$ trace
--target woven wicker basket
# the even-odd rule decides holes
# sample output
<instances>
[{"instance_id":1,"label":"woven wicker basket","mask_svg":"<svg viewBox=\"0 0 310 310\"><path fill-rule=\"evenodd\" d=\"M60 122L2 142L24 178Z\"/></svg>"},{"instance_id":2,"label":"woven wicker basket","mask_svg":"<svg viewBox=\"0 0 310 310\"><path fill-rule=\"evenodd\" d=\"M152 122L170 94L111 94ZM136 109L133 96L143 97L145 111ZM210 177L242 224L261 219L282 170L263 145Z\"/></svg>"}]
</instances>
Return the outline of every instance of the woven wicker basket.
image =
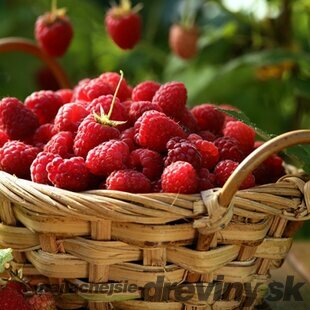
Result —
<instances>
[{"instance_id":1,"label":"woven wicker basket","mask_svg":"<svg viewBox=\"0 0 310 310\"><path fill-rule=\"evenodd\" d=\"M229 179L223 188L206 191L193 195L161 194L132 194L118 191L98 190L76 193L19 179L4 172L0 172L0 247L11 247L14 251L13 267L17 269L22 267L24 275L34 284L42 283L58 289L66 289L63 293L56 296L58 305L61 309L77 309L83 307L91 309L176 309L251 309L262 301L270 277L269 270L280 267L292 244L292 237L302 221L310 219L310 184L308 176L298 174L285 176L276 183L238 191L240 185L247 175L270 155L292 145L310 142L310 130L300 130L281 135L264 144L245 159ZM259 289L254 297L237 288L246 283L254 287L259 283ZM68 85L56 63L49 63L61 85ZM0 52L16 48L16 41L8 41L0 43ZM31 54L34 50L44 61L46 56L42 56L32 44L24 41ZM205 290L215 284L210 294Z\"/></svg>"}]
</instances>

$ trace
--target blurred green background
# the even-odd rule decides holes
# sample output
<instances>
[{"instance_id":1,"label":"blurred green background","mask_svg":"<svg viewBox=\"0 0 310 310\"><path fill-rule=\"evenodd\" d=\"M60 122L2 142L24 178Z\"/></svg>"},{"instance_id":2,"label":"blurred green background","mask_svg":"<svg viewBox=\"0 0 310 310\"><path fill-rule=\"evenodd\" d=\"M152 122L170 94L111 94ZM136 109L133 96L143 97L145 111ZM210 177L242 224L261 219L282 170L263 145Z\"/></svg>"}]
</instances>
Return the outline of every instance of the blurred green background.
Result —
<instances>
[{"instance_id":1,"label":"blurred green background","mask_svg":"<svg viewBox=\"0 0 310 310\"><path fill-rule=\"evenodd\" d=\"M104 14L110 6L110 1L97 0L58 0L59 7L66 7L74 28L75 36L68 52L60 61L74 86L81 78L97 76L104 71L118 71L122 69L128 82L133 85L143 80L152 79L161 82L174 80L183 81L187 86L189 97L188 104L192 106L206 102L234 105L244 111L254 123L269 133L276 134L299 128L310 128L310 0L172 0L140 1L145 6L141 12L143 20L143 38L133 51L121 51L107 35L103 24ZM0 96L14 96L22 99L38 88L37 75L43 64L32 56L19 53L2 53L0 57ZM33 39L33 30L36 17L50 9L50 0L0 0L0 37L16 36ZM171 53L168 43L169 27L179 19L186 5L195 16L200 29L199 52L195 58L189 61L183 61ZM308 223L298 236L308 236L310 231Z\"/></svg>"}]
</instances>

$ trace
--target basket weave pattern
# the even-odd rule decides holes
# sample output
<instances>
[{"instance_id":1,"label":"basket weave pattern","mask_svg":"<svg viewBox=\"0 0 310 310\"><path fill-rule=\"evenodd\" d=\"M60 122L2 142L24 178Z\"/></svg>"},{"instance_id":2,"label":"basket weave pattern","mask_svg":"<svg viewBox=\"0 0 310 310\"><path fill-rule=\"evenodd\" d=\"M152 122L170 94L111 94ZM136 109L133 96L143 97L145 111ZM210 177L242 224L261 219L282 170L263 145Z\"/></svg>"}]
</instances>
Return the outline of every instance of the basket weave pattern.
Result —
<instances>
[{"instance_id":1,"label":"basket weave pattern","mask_svg":"<svg viewBox=\"0 0 310 310\"><path fill-rule=\"evenodd\" d=\"M222 189L215 189L192 195L182 195L158 193L141 195L115 191L99 190L76 193L20 179L0 171L0 246L14 248L14 268L23 267L24 275L30 278L33 283L47 283L54 284L69 283L73 286L88 288L91 283L109 283L108 287L120 283L136 284L137 290L116 292L111 295L91 291L61 294L57 298L58 306L64 309L76 309L82 306L94 309L250 309L263 298L263 293L258 293L254 303L247 303L249 297L236 298L236 291L228 285L216 299L213 293L202 301L196 289L190 300L182 301L177 298L173 286L162 301L145 294L145 286L162 279L164 283L192 283L203 288L215 281L229 283L268 283L270 269L280 267L292 244L292 236L302 221L310 218L310 179L303 175L287 175L275 183L235 192L233 187L238 187L246 174L271 154L286 146L298 143L310 142L310 131L297 132L297 138L290 139L291 135L278 138L264 146L242 163Z\"/></svg>"}]
</instances>

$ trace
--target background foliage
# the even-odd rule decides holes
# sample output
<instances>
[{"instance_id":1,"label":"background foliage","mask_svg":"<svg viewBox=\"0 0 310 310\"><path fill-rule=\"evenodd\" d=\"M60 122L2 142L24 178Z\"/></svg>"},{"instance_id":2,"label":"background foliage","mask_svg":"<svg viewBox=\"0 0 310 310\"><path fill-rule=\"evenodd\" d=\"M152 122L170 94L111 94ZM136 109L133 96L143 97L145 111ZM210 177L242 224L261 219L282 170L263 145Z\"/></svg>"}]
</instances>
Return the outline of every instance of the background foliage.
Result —
<instances>
[{"instance_id":1,"label":"background foliage","mask_svg":"<svg viewBox=\"0 0 310 310\"><path fill-rule=\"evenodd\" d=\"M59 0L59 5L67 7L69 15L74 26L75 36L69 51L60 61L68 74L73 85L83 78L96 76L105 71L124 71L126 79L133 85L143 80L152 79L161 82L173 80L183 81L187 85L190 106L205 102L224 103L236 106L245 112L247 116L261 128L270 133L275 134L298 128L310 128L310 4L308 0L204 0L170 0L142 1L144 7L141 13L143 17L143 39L133 51L122 51L108 38L103 25L104 14L110 5L109 1L97 0ZM42 64L31 56L18 53L0 54L0 97L13 96L23 99L37 88L36 75ZM15 36L33 38L33 26L37 16L49 9L50 0L1 0L0 5L0 37ZM196 15L200 29L199 54L191 61L182 61L171 53L168 44L168 34L170 25L179 20L185 5L189 5L189 10ZM246 9L242 9L240 4L247 4ZM308 233L305 228L302 233Z\"/></svg>"}]
</instances>

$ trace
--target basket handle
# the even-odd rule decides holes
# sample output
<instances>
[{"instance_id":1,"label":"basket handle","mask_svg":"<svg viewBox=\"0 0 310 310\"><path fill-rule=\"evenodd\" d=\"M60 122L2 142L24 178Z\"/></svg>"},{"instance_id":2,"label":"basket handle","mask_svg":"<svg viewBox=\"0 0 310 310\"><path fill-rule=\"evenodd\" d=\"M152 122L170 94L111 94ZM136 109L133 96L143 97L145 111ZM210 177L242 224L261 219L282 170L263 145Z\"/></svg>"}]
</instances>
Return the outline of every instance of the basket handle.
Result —
<instances>
[{"instance_id":1,"label":"basket handle","mask_svg":"<svg viewBox=\"0 0 310 310\"><path fill-rule=\"evenodd\" d=\"M259 147L253 152L244 160L240 164L228 179L222 188L219 193L218 200L219 205L223 207L228 207L237 191L242 183L251 172L267 159L271 155L280 151L288 147L293 146L299 144L310 144L310 130L297 130L282 134L268 141Z\"/></svg>"},{"instance_id":2,"label":"basket handle","mask_svg":"<svg viewBox=\"0 0 310 310\"><path fill-rule=\"evenodd\" d=\"M48 67L54 75L58 83L61 88L70 88L70 83L66 74L58 62L53 58L48 55L39 48L35 43L30 40L22 38L14 37L10 37L6 38L0 39L0 52L11 52L18 51L30 54L42 60Z\"/></svg>"}]
</instances>

